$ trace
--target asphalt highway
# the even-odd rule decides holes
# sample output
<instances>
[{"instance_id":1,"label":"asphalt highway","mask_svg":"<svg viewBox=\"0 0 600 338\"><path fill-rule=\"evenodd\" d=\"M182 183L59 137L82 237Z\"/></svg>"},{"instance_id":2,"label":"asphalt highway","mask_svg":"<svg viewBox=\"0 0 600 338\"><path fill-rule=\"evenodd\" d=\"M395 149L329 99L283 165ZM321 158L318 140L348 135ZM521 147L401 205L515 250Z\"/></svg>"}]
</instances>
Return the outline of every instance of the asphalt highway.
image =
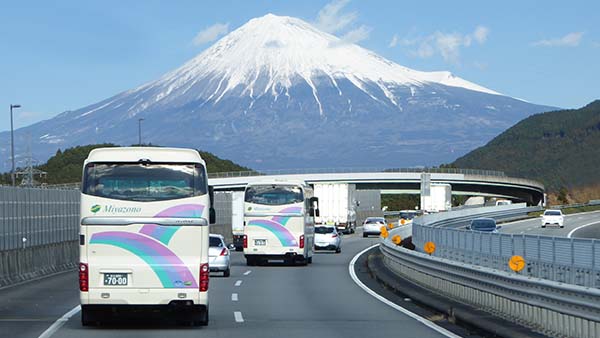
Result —
<instances>
[{"instance_id":1,"label":"asphalt highway","mask_svg":"<svg viewBox=\"0 0 600 338\"><path fill-rule=\"evenodd\" d=\"M241 253L233 251L231 276L226 278L211 274L209 294L210 310L210 324L205 327L192 327L178 326L168 321L155 320L145 321L143 317L135 321L122 321L99 327L81 327L80 314L76 308L79 303L79 297L76 272L70 272L0 290L0 337L28 338L133 337L245 337L275 338L312 337L417 337L422 338L452 336L428 322L424 323L385 304L359 287L349 274L349 263L357 253L378 242L376 237L363 238L361 233L343 237L342 253L317 253L312 264L304 267L277 265L247 267ZM62 320L56 321L68 313Z\"/></svg>"},{"instance_id":2,"label":"asphalt highway","mask_svg":"<svg viewBox=\"0 0 600 338\"><path fill-rule=\"evenodd\" d=\"M549 236L583 238L600 238L600 211L593 212L565 215L564 220L564 229L557 226L548 226L545 228L541 228L541 217L537 218L501 224L503 228L499 231L503 233L521 234L542 235Z\"/></svg>"}]
</instances>

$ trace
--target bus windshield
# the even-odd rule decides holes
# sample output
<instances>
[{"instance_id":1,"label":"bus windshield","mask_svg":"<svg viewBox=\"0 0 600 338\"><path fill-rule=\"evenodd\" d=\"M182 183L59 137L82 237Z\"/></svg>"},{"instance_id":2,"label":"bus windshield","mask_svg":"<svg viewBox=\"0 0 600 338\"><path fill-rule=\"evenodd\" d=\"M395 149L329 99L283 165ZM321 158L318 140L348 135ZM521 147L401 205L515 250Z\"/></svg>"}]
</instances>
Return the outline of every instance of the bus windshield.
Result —
<instances>
[{"instance_id":1,"label":"bus windshield","mask_svg":"<svg viewBox=\"0 0 600 338\"><path fill-rule=\"evenodd\" d=\"M272 185L265 185L263 186L251 186L246 189L245 198L245 202L266 205L281 205L299 203L304 201L303 196L302 189L298 186Z\"/></svg>"},{"instance_id":2,"label":"bus windshield","mask_svg":"<svg viewBox=\"0 0 600 338\"><path fill-rule=\"evenodd\" d=\"M207 186L203 166L199 164L139 163L89 163L85 168L82 192L88 195L120 200L139 201L158 201L185 198L206 194Z\"/></svg>"}]
</instances>

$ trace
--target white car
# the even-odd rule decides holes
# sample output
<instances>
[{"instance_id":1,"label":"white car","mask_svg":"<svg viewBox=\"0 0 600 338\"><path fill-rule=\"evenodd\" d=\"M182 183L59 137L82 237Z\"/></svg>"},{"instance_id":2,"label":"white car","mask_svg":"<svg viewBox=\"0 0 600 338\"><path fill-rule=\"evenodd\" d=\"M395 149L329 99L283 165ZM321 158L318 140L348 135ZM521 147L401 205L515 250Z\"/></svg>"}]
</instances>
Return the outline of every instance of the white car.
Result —
<instances>
[{"instance_id":1,"label":"white car","mask_svg":"<svg viewBox=\"0 0 600 338\"><path fill-rule=\"evenodd\" d=\"M548 225L557 224L560 228L564 228L564 215L563 215L561 210L547 210L543 213L541 221L541 227L544 228Z\"/></svg>"},{"instance_id":2,"label":"white car","mask_svg":"<svg viewBox=\"0 0 600 338\"><path fill-rule=\"evenodd\" d=\"M385 218L381 217L369 217L364 221L363 226L363 237L367 237L369 235L375 235L379 236L381 232L381 227L386 225L386 223Z\"/></svg>"},{"instance_id":3,"label":"white car","mask_svg":"<svg viewBox=\"0 0 600 338\"><path fill-rule=\"evenodd\" d=\"M339 233L334 225L319 225L315 227L315 250L335 250L336 254L341 252L341 234Z\"/></svg>"}]
</instances>

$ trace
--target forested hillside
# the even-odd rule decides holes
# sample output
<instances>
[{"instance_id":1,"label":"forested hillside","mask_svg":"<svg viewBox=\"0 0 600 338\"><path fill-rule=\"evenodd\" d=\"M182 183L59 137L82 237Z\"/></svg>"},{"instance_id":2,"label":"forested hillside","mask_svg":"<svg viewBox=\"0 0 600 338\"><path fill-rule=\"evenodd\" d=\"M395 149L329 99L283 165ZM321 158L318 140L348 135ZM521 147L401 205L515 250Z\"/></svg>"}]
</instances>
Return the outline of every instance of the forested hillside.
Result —
<instances>
[{"instance_id":1,"label":"forested hillside","mask_svg":"<svg viewBox=\"0 0 600 338\"><path fill-rule=\"evenodd\" d=\"M473 168L505 171L507 175L534 179L543 182L549 191L558 192L562 187L570 190L581 190L600 185L600 100L597 100L580 109L553 111L534 115L521 121L495 138L486 145L475 150L456 160L451 166L462 168Z\"/></svg>"}]
</instances>

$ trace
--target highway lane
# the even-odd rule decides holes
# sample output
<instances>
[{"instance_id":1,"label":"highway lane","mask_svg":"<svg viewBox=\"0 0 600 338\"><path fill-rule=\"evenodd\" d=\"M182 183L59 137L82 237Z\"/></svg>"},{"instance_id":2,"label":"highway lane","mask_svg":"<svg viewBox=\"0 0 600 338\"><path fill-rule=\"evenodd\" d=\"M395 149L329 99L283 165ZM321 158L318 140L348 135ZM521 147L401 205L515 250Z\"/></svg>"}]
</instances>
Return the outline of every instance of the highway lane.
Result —
<instances>
[{"instance_id":1,"label":"highway lane","mask_svg":"<svg viewBox=\"0 0 600 338\"><path fill-rule=\"evenodd\" d=\"M407 337L444 337L440 333L393 309L360 289L349 276L348 265L355 254L378 241L375 237L364 239L360 233L343 237L342 254L318 253L314 258L314 264L305 267L276 265L247 267L241 253L233 253L232 277L226 278L212 276L210 283L210 322L208 327L185 327L173 325L168 322L122 322L100 327L81 327L79 314L75 315L51 336L58 338L93 337L163 337L176 334L180 337L261 337L304 337L311 336L342 337L397 336L401 333ZM78 303L76 273L50 278L44 281L48 284L42 288L29 284L14 288L33 300L36 295L52 297L36 304L30 302L21 313L35 312L34 319L42 321L33 323L16 321L0 323L2 332L10 332L10 337L38 337L43 330ZM0 302L4 303L4 297L12 297L11 292L0 293ZM4 308L2 319L12 313L10 309Z\"/></svg>"},{"instance_id":2,"label":"highway lane","mask_svg":"<svg viewBox=\"0 0 600 338\"><path fill-rule=\"evenodd\" d=\"M506 233L539 235L565 237L570 233L572 237L587 238L600 238L600 215L600 211L565 215L564 222L564 228L560 228L556 226L548 226L545 228L541 228L541 217L537 218L501 224L502 228L499 232Z\"/></svg>"}]
</instances>

